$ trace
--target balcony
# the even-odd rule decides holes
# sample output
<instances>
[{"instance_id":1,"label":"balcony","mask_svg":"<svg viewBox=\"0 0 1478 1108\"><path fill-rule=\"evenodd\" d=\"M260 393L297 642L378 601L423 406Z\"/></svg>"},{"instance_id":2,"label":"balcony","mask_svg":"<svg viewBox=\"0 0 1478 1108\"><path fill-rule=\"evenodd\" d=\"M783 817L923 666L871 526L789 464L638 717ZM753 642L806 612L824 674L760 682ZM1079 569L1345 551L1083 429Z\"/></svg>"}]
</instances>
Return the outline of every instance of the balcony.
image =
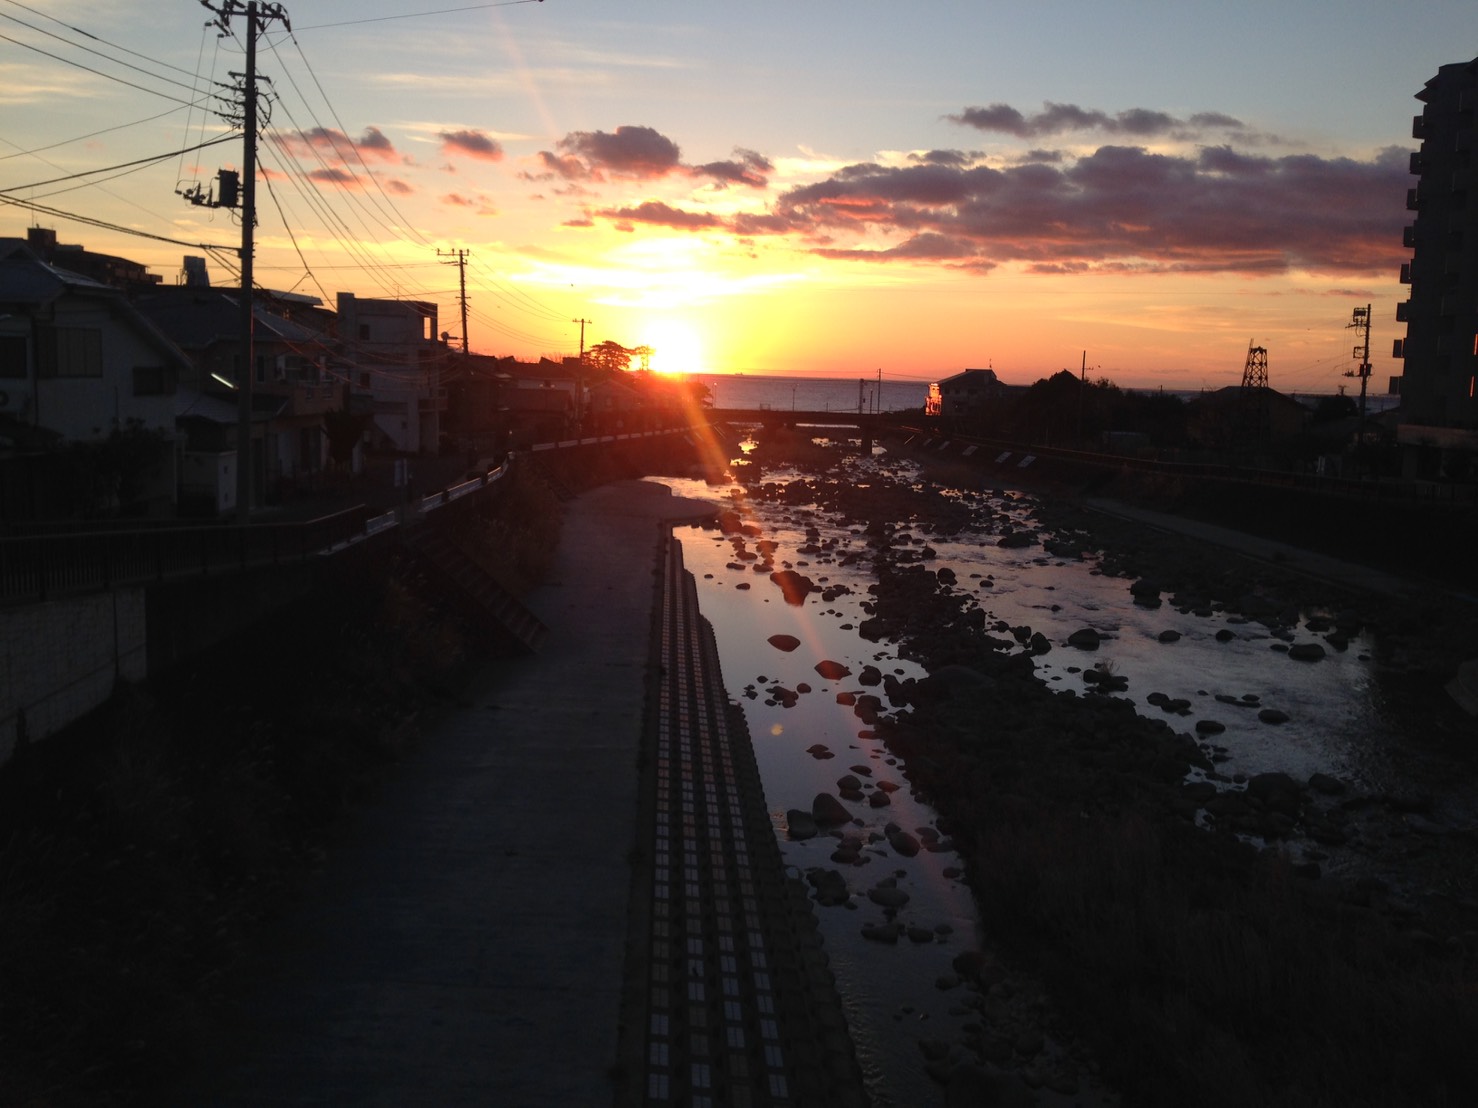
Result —
<instances>
[{"instance_id":1,"label":"balcony","mask_svg":"<svg viewBox=\"0 0 1478 1108\"><path fill-rule=\"evenodd\" d=\"M1398 302L1396 305L1395 318L1397 322L1403 323L1408 322L1410 304L1410 300Z\"/></svg>"},{"instance_id":2,"label":"balcony","mask_svg":"<svg viewBox=\"0 0 1478 1108\"><path fill-rule=\"evenodd\" d=\"M1402 245L1406 248L1411 249L1416 246L1416 228L1414 224L1406 226L1403 230Z\"/></svg>"},{"instance_id":3,"label":"balcony","mask_svg":"<svg viewBox=\"0 0 1478 1108\"><path fill-rule=\"evenodd\" d=\"M1405 355L1404 346L1405 340L1401 338L1393 339L1392 359L1404 360Z\"/></svg>"},{"instance_id":4,"label":"balcony","mask_svg":"<svg viewBox=\"0 0 1478 1108\"><path fill-rule=\"evenodd\" d=\"M1418 188L1409 188L1407 191L1406 204L1406 208L1412 211L1416 211L1420 209L1420 197Z\"/></svg>"},{"instance_id":5,"label":"balcony","mask_svg":"<svg viewBox=\"0 0 1478 1108\"><path fill-rule=\"evenodd\" d=\"M1409 172L1414 175L1420 175L1424 172L1426 163L1424 157L1420 151L1410 153L1409 160Z\"/></svg>"},{"instance_id":6,"label":"balcony","mask_svg":"<svg viewBox=\"0 0 1478 1108\"><path fill-rule=\"evenodd\" d=\"M1400 283L1408 285L1412 283L1412 272L1413 262L1402 263L1399 277Z\"/></svg>"},{"instance_id":7,"label":"balcony","mask_svg":"<svg viewBox=\"0 0 1478 1108\"><path fill-rule=\"evenodd\" d=\"M1418 115L1413 118L1412 129L1412 137L1416 139L1423 139L1426 134L1425 118L1421 115Z\"/></svg>"}]
</instances>

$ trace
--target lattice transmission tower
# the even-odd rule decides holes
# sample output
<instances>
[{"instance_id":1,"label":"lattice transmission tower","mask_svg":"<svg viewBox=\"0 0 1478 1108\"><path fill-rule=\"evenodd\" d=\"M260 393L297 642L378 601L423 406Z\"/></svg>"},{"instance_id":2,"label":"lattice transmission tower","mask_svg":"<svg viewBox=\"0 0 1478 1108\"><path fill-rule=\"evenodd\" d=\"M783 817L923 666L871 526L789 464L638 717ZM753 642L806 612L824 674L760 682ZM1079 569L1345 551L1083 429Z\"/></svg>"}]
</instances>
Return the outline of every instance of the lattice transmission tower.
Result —
<instances>
[{"instance_id":1,"label":"lattice transmission tower","mask_svg":"<svg viewBox=\"0 0 1478 1108\"><path fill-rule=\"evenodd\" d=\"M1266 348L1254 345L1250 339L1242 382L1238 437L1241 441L1238 445L1246 449L1269 438L1270 426L1268 368Z\"/></svg>"}]
</instances>

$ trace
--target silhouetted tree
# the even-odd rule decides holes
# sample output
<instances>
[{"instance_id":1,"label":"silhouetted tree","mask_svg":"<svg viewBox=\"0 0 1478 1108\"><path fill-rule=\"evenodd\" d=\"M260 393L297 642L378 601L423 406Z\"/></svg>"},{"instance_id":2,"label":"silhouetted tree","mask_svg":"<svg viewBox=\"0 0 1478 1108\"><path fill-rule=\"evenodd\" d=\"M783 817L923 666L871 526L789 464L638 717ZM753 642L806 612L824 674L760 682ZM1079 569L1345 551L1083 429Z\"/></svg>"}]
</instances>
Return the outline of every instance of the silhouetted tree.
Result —
<instances>
[{"instance_id":1,"label":"silhouetted tree","mask_svg":"<svg viewBox=\"0 0 1478 1108\"><path fill-rule=\"evenodd\" d=\"M598 369L614 372L624 371L629 368L633 352L610 340L606 340L591 347L586 353L586 363Z\"/></svg>"}]
</instances>

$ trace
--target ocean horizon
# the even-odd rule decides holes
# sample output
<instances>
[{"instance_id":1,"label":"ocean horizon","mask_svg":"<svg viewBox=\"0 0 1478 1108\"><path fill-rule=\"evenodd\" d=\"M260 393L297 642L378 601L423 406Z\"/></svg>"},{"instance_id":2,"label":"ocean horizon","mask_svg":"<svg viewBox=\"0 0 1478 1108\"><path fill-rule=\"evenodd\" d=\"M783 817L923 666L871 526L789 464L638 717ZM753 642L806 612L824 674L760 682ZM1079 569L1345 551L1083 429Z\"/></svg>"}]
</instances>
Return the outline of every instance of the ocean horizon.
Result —
<instances>
[{"instance_id":1,"label":"ocean horizon","mask_svg":"<svg viewBox=\"0 0 1478 1108\"><path fill-rule=\"evenodd\" d=\"M763 373L700 373L684 374L684 378L704 383L716 408L730 408L864 413L907 411L924 407L931 381L912 378L847 377L839 376L822 377ZM1165 393L1187 401L1225 386L1175 389L1162 386L1154 388L1124 388L1123 392L1136 394ZM1367 395L1367 412L1376 413L1398 406L1401 397L1374 393ZM1284 394L1307 403L1334 394L1302 391ZM939 381L954 375L952 371L932 380ZM1345 393L1358 403L1358 394Z\"/></svg>"}]
</instances>

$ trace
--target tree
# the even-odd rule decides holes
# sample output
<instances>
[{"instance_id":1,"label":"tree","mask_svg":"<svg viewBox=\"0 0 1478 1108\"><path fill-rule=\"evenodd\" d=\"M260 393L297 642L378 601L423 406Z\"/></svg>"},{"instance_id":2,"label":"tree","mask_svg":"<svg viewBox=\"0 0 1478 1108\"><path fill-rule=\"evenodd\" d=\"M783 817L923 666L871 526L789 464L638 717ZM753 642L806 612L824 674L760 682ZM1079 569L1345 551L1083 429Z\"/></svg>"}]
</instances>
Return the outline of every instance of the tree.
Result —
<instances>
[{"instance_id":1,"label":"tree","mask_svg":"<svg viewBox=\"0 0 1478 1108\"><path fill-rule=\"evenodd\" d=\"M650 370L650 362L652 357L655 352L651 346L643 344L633 348L627 353L638 359L640 371L645 372Z\"/></svg>"},{"instance_id":2,"label":"tree","mask_svg":"<svg viewBox=\"0 0 1478 1108\"><path fill-rule=\"evenodd\" d=\"M586 363L595 368L613 372L625 371L629 368L633 352L610 340L606 340L591 347L586 353Z\"/></svg>"}]
</instances>

